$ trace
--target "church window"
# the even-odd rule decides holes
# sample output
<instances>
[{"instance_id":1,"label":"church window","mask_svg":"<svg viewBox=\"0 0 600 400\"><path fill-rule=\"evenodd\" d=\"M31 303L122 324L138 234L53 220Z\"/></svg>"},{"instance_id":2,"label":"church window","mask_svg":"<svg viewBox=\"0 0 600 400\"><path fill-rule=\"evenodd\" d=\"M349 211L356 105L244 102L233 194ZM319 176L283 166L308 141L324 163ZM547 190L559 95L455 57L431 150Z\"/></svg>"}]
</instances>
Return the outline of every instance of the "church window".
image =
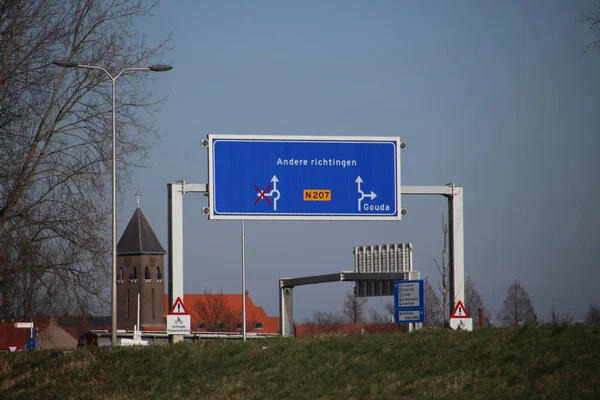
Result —
<instances>
[{"instance_id":1,"label":"church window","mask_svg":"<svg viewBox=\"0 0 600 400\"><path fill-rule=\"evenodd\" d=\"M145 279L151 279L150 272L149 268L148 267L147 265L145 268Z\"/></svg>"},{"instance_id":2,"label":"church window","mask_svg":"<svg viewBox=\"0 0 600 400\"><path fill-rule=\"evenodd\" d=\"M137 279L137 270L135 266L134 265L132 272L133 270L132 274L132 278L130 279Z\"/></svg>"},{"instance_id":3,"label":"church window","mask_svg":"<svg viewBox=\"0 0 600 400\"><path fill-rule=\"evenodd\" d=\"M262 323L258 322L255 324L255 328L258 329L262 329L263 327Z\"/></svg>"},{"instance_id":4,"label":"church window","mask_svg":"<svg viewBox=\"0 0 600 400\"><path fill-rule=\"evenodd\" d=\"M119 276L119 280L123 280L124 278L124 272L122 267L120 267Z\"/></svg>"},{"instance_id":5,"label":"church window","mask_svg":"<svg viewBox=\"0 0 600 400\"><path fill-rule=\"evenodd\" d=\"M162 279L161 271L159 266L157 266L156 269L156 279Z\"/></svg>"},{"instance_id":6,"label":"church window","mask_svg":"<svg viewBox=\"0 0 600 400\"><path fill-rule=\"evenodd\" d=\"M130 307L130 289L127 289L127 319L129 319Z\"/></svg>"}]
</instances>

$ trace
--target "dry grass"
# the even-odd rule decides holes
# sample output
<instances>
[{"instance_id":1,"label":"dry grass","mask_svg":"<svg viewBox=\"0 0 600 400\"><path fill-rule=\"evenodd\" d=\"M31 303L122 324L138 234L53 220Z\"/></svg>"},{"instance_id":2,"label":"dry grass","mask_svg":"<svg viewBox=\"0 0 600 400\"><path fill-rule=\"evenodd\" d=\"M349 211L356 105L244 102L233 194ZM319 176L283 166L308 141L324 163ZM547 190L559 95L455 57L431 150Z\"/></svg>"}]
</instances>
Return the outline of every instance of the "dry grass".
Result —
<instances>
[{"instance_id":1,"label":"dry grass","mask_svg":"<svg viewBox=\"0 0 600 400\"><path fill-rule=\"evenodd\" d=\"M246 342L219 341L133 348L117 348L85 349L53 357L48 352L40 351L0 355L0 398L88 398L127 399L131 398L182 399L299 399L496 398L600 398L600 328L578 326L556 327L509 329L490 329L473 332L427 331L408 334L381 334L350 336L329 335L300 337L293 339L276 338Z\"/></svg>"}]
</instances>

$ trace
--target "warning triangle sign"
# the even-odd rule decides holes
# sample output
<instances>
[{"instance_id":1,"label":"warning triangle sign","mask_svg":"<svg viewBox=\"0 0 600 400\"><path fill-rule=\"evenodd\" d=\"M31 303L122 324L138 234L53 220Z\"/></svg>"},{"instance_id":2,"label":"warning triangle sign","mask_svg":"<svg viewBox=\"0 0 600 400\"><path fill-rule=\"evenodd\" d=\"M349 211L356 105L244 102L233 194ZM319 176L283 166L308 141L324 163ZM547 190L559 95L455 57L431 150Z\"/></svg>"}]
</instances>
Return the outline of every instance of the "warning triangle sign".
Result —
<instances>
[{"instance_id":1,"label":"warning triangle sign","mask_svg":"<svg viewBox=\"0 0 600 400\"><path fill-rule=\"evenodd\" d=\"M451 315L451 318L469 318L469 314L468 314L466 309L461 301L459 300L456 305Z\"/></svg>"},{"instance_id":2,"label":"warning triangle sign","mask_svg":"<svg viewBox=\"0 0 600 400\"><path fill-rule=\"evenodd\" d=\"M183 302L180 297L177 297L177 298L172 307L169 313L169 315L187 315L189 314L185 308Z\"/></svg>"},{"instance_id":3,"label":"warning triangle sign","mask_svg":"<svg viewBox=\"0 0 600 400\"><path fill-rule=\"evenodd\" d=\"M16 352L19 348L19 346L15 345L10 345L8 346L9 352Z\"/></svg>"}]
</instances>

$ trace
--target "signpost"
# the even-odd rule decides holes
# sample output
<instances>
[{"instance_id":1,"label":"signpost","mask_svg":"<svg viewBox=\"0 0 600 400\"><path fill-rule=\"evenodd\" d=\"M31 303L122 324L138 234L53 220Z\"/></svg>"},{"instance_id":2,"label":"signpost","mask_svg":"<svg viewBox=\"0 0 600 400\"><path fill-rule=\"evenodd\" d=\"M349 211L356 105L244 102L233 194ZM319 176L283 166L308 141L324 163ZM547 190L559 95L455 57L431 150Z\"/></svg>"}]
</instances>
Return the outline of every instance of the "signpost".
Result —
<instances>
[{"instance_id":1,"label":"signpost","mask_svg":"<svg viewBox=\"0 0 600 400\"><path fill-rule=\"evenodd\" d=\"M420 323L424 322L424 280L406 280L404 281L394 281L394 309L395 307L394 317L395 323Z\"/></svg>"},{"instance_id":2,"label":"signpost","mask_svg":"<svg viewBox=\"0 0 600 400\"><path fill-rule=\"evenodd\" d=\"M462 302L459 300L454 308L450 318L450 327L455 330L459 330L473 331L473 325L472 320Z\"/></svg>"},{"instance_id":3,"label":"signpost","mask_svg":"<svg viewBox=\"0 0 600 400\"><path fill-rule=\"evenodd\" d=\"M403 146L398 137L359 137L208 135L209 192L209 219L359 220L400 220L402 215L400 197L400 151Z\"/></svg>"},{"instance_id":4,"label":"signpost","mask_svg":"<svg viewBox=\"0 0 600 400\"><path fill-rule=\"evenodd\" d=\"M177 335L190 334L191 328L191 319L189 314L185 308L184 304L180 297L177 297L167 317L167 333L170 335Z\"/></svg>"}]
</instances>

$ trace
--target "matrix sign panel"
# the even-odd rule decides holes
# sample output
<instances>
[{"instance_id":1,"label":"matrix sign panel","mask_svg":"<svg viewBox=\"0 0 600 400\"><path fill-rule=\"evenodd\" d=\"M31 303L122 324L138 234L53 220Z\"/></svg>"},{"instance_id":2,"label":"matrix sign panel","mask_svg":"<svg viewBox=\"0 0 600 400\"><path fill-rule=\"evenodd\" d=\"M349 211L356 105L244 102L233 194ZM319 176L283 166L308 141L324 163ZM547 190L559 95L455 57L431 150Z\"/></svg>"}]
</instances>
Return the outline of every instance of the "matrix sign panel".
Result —
<instances>
[{"instance_id":1,"label":"matrix sign panel","mask_svg":"<svg viewBox=\"0 0 600 400\"><path fill-rule=\"evenodd\" d=\"M408 280L404 281L394 281L394 297L395 319L395 323L418 322L424 322L424 280Z\"/></svg>"},{"instance_id":2,"label":"matrix sign panel","mask_svg":"<svg viewBox=\"0 0 600 400\"><path fill-rule=\"evenodd\" d=\"M401 219L400 198L400 138L287 136L209 135L209 218L216 219L316 219L334 220L339 219L382 220Z\"/></svg>"}]
</instances>

